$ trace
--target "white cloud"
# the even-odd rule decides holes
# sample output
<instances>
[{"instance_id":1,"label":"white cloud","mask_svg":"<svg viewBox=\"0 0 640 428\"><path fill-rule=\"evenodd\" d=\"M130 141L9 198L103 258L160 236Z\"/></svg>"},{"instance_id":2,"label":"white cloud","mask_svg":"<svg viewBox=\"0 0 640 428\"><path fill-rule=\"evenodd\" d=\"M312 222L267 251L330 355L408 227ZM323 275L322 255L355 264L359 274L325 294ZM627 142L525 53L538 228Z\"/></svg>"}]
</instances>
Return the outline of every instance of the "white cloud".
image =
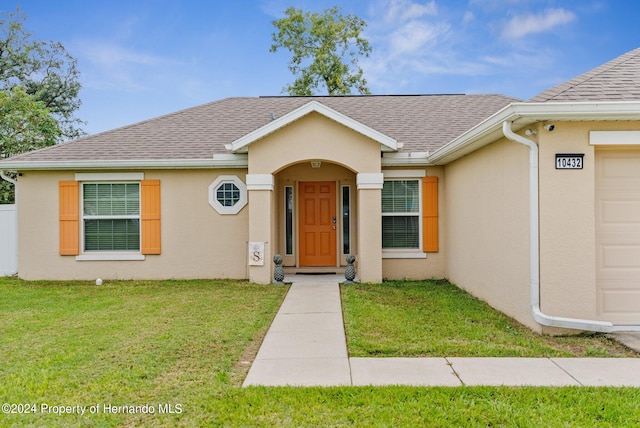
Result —
<instances>
[{"instance_id":1,"label":"white cloud","mask_svg":"<svg viewBox=\"0 0 640 428\"><path fill-rule=\"evenodd\" d=\"M396 92L399 88L413 81L416 74L438 73L440 61L433 61L434 53L443 49L445 45L449 45L447 40L451 31L451 25L445 20L437 19L438 11L435 1L419 2L408 0L385 0L376 2L369 8L370 18L367 35L375 46L374 51L370 58L363 60L361 64L370 83L385 91Z\"/></svg>"},{"instance_id":2,"label":"white cloud","mask_svg":"<svg viewBox=\"0 0 640 428\"><path fill-rule=\"evenodd\" d=\"M435 0L429 2L424 4L413 2L410 0L390 0L388 3L388 9L385 16L385 20L388 22L404 22L420 18L426 15L434 16L437 15L437 6Z\"/></svg>"},{"instance_id":3,"label":"white cloud","mask_svg":"<svg viewBox=\"0 0 640 428\"><path fill-rule=\"evenodd\" d=\"M129 64L144 65L152 65L164 62L162 58L154 55L133 51L117 44L103 41L85 40L77 43L77 48L81 55L89 61L95 66L112 68L125 66Z\"/></svg>"},{"instance_id":4,"label":"white cloud","mask_svg":"<svg viewBox=\"0 0 640 428\"><path fill-rule=\"evenodd\" d=\"M489 66L494 66L505 69L509 68L548 69L553 66L553 52L546 48L538 48L531 50L510 51L506 52L502 55L485 55L479 58Z\"/></svg>"},{"instance_id":5,"label":"white cloud","mask_svg":"<svg viewBox=\"0 0 640 428\"><path fill-rule=\"evenodd\" d=\"M395 57L402 54L419 54L427 46L431 46L448 32L450 27L448 23L434 20L433 17L437 15L437 7L435 1L424 3L416 2L409 0L386 0L374 3L370 9L371 18L367 33L376 45L376 49L386 55Z\"/></svg>"},{"instance_id":6,"label":"white cloud","mask_svg":"<svg viewBox=\"0 0 640 428\"><path fill-rule=\"evenodd\" d=\"M391 34L389 41L392 54L407 53L420 53L426 45L431 44L431 45L450 29L446 23L431 24L419 21L410 21Z\"/></svg>"},{"instance_id":7,"label":"white cloud","mask_svg":"<svg viewBox=\"0 0 640 428\"><path fill-rule=\"evenodd\" d=\"M475 16L473 12L469 11L466 11L463 17L462 22L463 24L467 24L475 20Z\"/></svg>"},{"instance_id":8,"label":"white cloud","mask_svg":"<svg viewBox=\"0 0 640 428\"><path fill-rule=\"evenodd\" d=\"M502 32L502 37L508 39L514 39L521 38L529 34L545 32L558 26L567 24L576 19L576 15L572 12L559 8L557 9L548 9L537 14L530 14L513 17L506 25Z\"/></svg>"},{"instance_id":9,"label":"white cloud","mask_svg":"<svg viewBox=\"0 0 640 428\"><path fill-rule=\"evenodd\" d=\"M288 6L292 6L283 0L262 0L258 6L263 13L271 18L275 19L279 19L284 17L284 13Z\"/></svg>"},{"instance_id":10,"label":"white cloud","mask_svg":"<svg viewBox=\"0 0 640 428\"><path fill-rule=\"evenodd\" d=\"M152 54L136 51L114 42L100 40L84 39L73 42L73 50L76 54L83 70L83 75L85 79L84 86L106 90L116 90L132 92L148 91L154 86L150 83L162 78L162 73L170 69L176 65L175 61Z\"/></svg>"}]
</instances>

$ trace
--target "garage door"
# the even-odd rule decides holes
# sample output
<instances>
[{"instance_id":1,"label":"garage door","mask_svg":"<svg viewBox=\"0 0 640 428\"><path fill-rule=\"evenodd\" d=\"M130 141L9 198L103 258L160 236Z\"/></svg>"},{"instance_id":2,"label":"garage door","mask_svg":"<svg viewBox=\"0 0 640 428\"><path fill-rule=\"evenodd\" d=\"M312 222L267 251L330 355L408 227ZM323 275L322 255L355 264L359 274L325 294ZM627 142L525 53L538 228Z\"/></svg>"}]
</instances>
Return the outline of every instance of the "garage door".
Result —
<instances>
[{"instance_id":1,"label":"garage door","mask_svg":"<svg viewBox=\"0 0 640 428\"><path fill-rule=\"evenodd\" d=\"M640 149L627 150L603 149L596 152L596 277L599 311L603 318L616 324L640 324Z\"/></svg>"}]
</instances>

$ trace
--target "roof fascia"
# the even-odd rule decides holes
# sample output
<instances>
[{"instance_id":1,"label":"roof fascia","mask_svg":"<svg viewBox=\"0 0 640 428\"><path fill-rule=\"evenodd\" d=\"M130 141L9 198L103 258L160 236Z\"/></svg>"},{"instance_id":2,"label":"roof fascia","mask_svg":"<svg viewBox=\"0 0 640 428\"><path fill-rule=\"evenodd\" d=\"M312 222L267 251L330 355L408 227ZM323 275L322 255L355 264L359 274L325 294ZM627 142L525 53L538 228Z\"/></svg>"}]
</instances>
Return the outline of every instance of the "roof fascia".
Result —
<instances>
[{"instance_id":1,"label":"roof fascia","mask_svg":"<svg viewBox=\"0 0 640 428\"><path fill-rule=\"evenodd\" d=\"M542 122L552 120L575 121L591 121L640 120L640 102L634 101L622 101L620 102L580 102L512 103L429 155L427 162L432 165L442 165L453 161L467 154L493 142L503 137L502 130L502 123L507 120L513 123L513 131L517 131L536 122Z\"/></svg>"},{"instance_id":2,"label":"roof fascia","mask_svg":"<svg viewBox=\"0 0 640 428\"><path fill-rule=\"evenodd\" d=\"M429 152L396 152L394 153L387 153L383 154L381 161L381 165L384 167L403 166L428 166L427 158L428 159Z\"/></svg>"},{"instance_id":3,"label":"roof fascia","mask_svg":"<svg viewBox=\"0 0 640 428\"><path fill-rule=\"evenodd\" d=\"M16 161L0 162L0 169L9 171L48 170L77 170L81 169L100 170L164 169L209 169L232 168L248 168L248 156L240 154L232 157L227 156L218 158L215 154L212 159L191 159L143 160L93 160L49 161Z\"/></svg>"},{"instance_id":4,"label":"roof fascia","mask_svg":"<svg viewBox=\"0 0 640 428\"><path fill-rule=\"evenodd\" d=\"M316 112L349 128L381 144L382 151L396 151L403 146L396 140L345 115L322 104L317 101L313 100L277 119L249 133L225 146L229 150L235 153L243 152L247 152L249 145L258 140L272 133L313 112Z\"/></svg>"}]
</instances>

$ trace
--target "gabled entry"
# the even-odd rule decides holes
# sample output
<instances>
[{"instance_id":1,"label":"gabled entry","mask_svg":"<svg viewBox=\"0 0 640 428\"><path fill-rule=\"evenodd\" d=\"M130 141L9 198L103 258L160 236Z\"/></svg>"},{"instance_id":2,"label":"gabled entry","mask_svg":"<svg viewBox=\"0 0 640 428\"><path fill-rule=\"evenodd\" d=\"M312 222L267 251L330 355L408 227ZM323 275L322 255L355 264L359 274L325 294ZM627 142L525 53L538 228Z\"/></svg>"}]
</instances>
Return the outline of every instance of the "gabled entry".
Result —
<instances>
[{"instance_id":1,"label":"gabled entry","mask_svg":"<svg viewBox=\"0 0 640 428\"><path fill-rule=\"evenodd\" d=\"M299 235L300 247L299 262L300 266L336 266L336 231L337 227L336 206L336 183L332 181L321 182L299 182Z\"/></svg>"}]
</instances>

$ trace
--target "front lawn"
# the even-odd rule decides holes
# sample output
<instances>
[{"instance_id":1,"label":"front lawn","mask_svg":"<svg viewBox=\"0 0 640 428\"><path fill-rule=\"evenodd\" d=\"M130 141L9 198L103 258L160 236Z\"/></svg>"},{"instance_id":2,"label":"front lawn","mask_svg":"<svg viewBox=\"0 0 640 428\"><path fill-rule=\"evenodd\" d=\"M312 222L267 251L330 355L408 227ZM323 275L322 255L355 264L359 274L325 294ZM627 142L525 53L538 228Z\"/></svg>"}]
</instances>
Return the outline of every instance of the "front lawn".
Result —
<instances>
[{"instance_id":1,"label":"front lawn","mask_svg":"<svg viewBox=\"0 0 640 428\"><path fill-rule=\"evenodd\" d=\"M380 284L359 284L342 288L343 308L349 353L356 357L388 356L473 357L637 357L637 354L601 334L558 337L544 336L535 333L462 290L445 281L426 281L404 282L397 281Z\"/></svg>"},{"instance_id":2,"label":"front lawn","mask_svg":"<svg viewBox=\"0 0 640 428\"><path fill-rule=\"evenodd\" d=\"M110 282L100 287L86 283L27 283L15 280L0 279L0 399L1 403L36 404L37 414L19 414L1 415L0 427L10 423L43 426L79 424L116 425L150 420L160 425L171 425L176 421L193 426L210 416L205 412L227 388L239 386L250 364L242 362L245 349L256 350L286 292L285 287L272 287L225 281ZM59 416L42 412L42 405L55 406L99 406L93 414ZM142 406L146 404L154 406L155 415L147 407L132 415L117 406Z\"/></svg>"},{"instance_id":3,"label":"front lawn","mask_svg":"<svg viewBox=\"0 0 640 428\"><path fill-rule=\"evenodd\" d=\"M230 281L109 282L99 287L89 283L31 282L0 278L0 404L4 404L0 413L0 426L68 427L73 426L239 426L581 426L637 426L640 422L639 390L632 388L529 388L485 387L428 388L414 387L270 388L261 387L241 388L241 384L261 340L286 293L286 287L262 286ZM345 290L347 294L357 291L359 287Z\"/></svg>"}]
</instances>

